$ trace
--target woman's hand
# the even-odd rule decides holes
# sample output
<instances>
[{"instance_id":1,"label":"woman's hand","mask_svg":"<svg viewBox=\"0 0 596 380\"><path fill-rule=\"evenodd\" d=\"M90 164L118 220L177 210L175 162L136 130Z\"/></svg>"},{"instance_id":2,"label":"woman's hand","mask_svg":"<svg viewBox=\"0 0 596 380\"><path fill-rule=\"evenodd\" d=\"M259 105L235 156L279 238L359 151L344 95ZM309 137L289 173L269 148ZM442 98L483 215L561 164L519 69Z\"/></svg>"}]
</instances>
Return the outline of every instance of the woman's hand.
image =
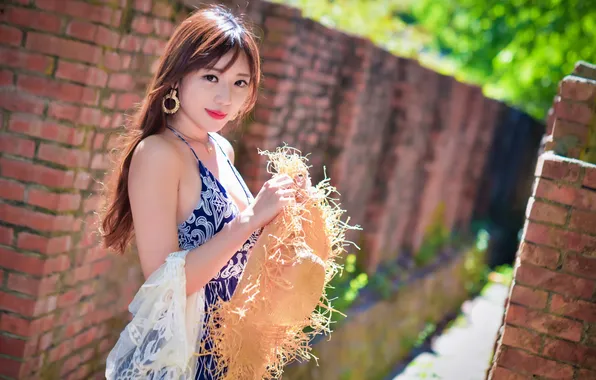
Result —
<instances>
[{"instance_id":1,"label":"woman's hand","mask_svg":"<svg viewBox=\"0 0 596 380\"><path fill-rule=\"evenodd\" d=\"M283 174L274 177L265 183L260 190L251 206L245 211L251 213L250 218L255 230L264 226L272 220L282 211L284 207L295 203L296 188L294 180L290 176Z\"/></svg>"}]
</instances>

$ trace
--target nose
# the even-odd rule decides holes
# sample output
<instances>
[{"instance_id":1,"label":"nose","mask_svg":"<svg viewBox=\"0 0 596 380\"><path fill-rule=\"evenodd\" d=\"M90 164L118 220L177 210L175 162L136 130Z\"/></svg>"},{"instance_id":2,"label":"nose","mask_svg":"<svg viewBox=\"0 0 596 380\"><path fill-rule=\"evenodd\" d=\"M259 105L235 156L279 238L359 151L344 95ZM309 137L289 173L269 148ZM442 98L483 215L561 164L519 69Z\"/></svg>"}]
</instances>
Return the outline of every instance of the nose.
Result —
<instances>
[{"instance_id":1,"label":"nose","mask_svg":"<svg viewBox=\"0 0 596 380\"><path fill-rule=\"evenodd\" d=\"M223 106L227 106L231 105L231 92L227 85L221 85L216 93L214 101L219 105Z\"/></svg>"}]
</instances>

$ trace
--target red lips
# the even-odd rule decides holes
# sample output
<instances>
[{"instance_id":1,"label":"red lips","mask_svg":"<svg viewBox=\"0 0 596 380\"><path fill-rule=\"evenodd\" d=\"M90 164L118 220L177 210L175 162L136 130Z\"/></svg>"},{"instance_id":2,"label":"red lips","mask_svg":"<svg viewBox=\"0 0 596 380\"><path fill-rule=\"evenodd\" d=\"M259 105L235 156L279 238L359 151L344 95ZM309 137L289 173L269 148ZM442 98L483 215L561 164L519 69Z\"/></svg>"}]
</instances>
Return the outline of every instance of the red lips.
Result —
<instances>
[{"instance_id":1,"label":"red lips","mask_svg":"<svg viewBox=\"0 0 596 380\"><path fill-rule=\"evenodd\" d=\"M228 114L218 111L211 110L209 109L205 109L208 114L213 118L217 120L220 120L226 117L227 115Z\"/></svg>"}]
</instances>

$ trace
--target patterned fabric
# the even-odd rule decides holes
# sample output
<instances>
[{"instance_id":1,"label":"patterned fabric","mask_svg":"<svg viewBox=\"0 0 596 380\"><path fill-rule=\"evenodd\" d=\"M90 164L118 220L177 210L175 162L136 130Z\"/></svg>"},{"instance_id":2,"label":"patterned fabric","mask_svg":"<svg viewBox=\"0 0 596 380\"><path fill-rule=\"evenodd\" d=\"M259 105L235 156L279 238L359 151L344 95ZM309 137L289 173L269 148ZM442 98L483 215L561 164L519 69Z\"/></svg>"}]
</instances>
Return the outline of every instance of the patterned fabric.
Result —
<instances>
[{"instance_id":1,"label":"patterned fabric","mask_svg":"<svg viewBox=\"0 0 596 380\"><path fill-rule=\"evenodd\" d=\"M178 234L179 246L181 250L190 250L202 245L209 240L238 215L239 211L237 207L231 200L225 189L213 174L204 166L192 148L180 134L170 128L178 137L188 145L197 160L202 184L200 202L189 217L178 226ZM261 231L255 231L229 261L205 287L205 311L219 299L227 302L232 297L246 264L248 254L255 244ZM211 355L199 356L196 380L207 380L213 379L210 374L210 370L214 368L214 359ZM241 185L249 203L253 202L253 197L239 174L229 160L227 161ZM205 345L209 350L212 346L211 342L206 337L209 331L205 331L201 339L205 340ZM216 143L225 156L225 153L214 138L210 137Z\"/></svg>"}]
</instances>

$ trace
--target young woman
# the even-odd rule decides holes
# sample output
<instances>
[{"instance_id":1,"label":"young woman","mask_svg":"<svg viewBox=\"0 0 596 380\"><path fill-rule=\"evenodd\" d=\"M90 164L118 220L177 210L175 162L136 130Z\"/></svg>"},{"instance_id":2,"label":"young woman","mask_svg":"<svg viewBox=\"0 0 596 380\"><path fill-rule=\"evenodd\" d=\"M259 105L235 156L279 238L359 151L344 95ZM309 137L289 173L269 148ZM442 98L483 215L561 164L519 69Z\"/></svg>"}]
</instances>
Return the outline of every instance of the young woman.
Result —
<instances>
[{"instance_id":1,"label":"young woman","mask_svg":"<svg viewBox=\"0 0 596 380\"><path fill-rule=\"evenodd\" d=\"M176 285L185 286L186 308L199 307L199 320L218 299L230 300L246 263L248 254L258 238L259 231L287 205L295 201L294 180L287 176L277 176L265 183L254 199L234 165L234 153L229 142L217 133L229 122L247 114L255 104L260 76L259 53L253 37L240 20L221 7L211 7L197 11L179 25L168 43L152 82L128 132L130 137L122 152L122 158L102 222L102 233L106 246L123 253L134 235L142 271L147 281L131 305L135 318L123 333L108 359L106 374L108 378L171 379L188 378L190 372L197 379L209 379L214 358L200 352L193 368L181 374L170 368L156 368L156 363L163 363L166 349L175 352L167 352L174 360L187 354L175 350L187 350L171 343L176 334L169 331L182 328L172 321L176 304L171 299ZM181 258L183 276L177 278L165 269ZM168 298L147 301L160 286L169 289ZM146 321L148 315L158 315L158 327ZM200 325L202 321L181 321ZM198 338L199 342L206 335L203 331ZM202 342L209 348L210 342Z\"/></svg>"}]
</instances>

